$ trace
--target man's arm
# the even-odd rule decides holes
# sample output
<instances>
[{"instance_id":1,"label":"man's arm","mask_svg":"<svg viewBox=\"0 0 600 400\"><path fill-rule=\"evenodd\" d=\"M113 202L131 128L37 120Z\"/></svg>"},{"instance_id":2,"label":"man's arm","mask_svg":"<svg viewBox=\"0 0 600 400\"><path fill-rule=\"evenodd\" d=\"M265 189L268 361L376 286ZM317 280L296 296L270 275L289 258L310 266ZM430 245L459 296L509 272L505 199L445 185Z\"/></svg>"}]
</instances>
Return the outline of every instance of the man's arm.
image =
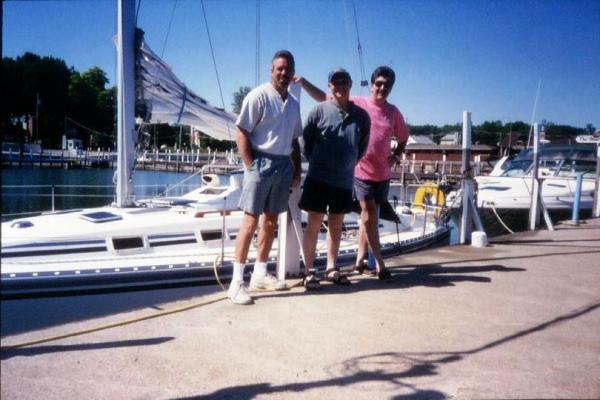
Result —
<instances>
[{"instance_id":1,"label":"man's arm","mask_svg":"<svg viewBox=\"0 0 600 400\"><path fill-rule=\"evenodd\" d=\"M359 142L358 151L358 155L357 162L363 157L367 149L370 136L370 128L371 122L369 116L365 111L365 118L362 131L362 136Z\"/></svg>"},{"instance_id":2,"label":"man's arm","mask_svg":"<svg viewBox=\"0 0 600 400\"><path fill-rule=\"evenodd\" d=\"M404 142L399 142L393 153L394 156L396 157L400 157L403 152L404 152L407 142L408 141L402 141Z\"/></svg>"},{"instance_id":3,"label":"man's arm","mask_svg":"<svg viewBox=\"0 0 600 400\"><path fill-rule=\"evenodd\" d=\"M298 140L294 139L292 143L292 150L291 157L294 168L294 173L291 186L295 187L299 186L301 178L301 167L300 146Z\"/></svg>"},{"instance_id":4,"label":"man's arm","mask_svg":"<svg viewBox=\"0 0 600 400\"><path fill-rule=\"evenodd\" d=\"M252 152L251 143L248 136L250 134L245 130L237 126L236 142L240 156L245 167L248 168L252 164L253 160Z\"/></svg>"},{"instance_id":5,"label":"man's arm","mask_svg":"<svg viewBox=\"0 0 600 400\"><path fill-rule=\"evenodd\" d=\"M401 156L405 149L407 144L408 138L410 133L408 127L405 122L403 117L399 111L397 111L394 116L394 124L395 136L398 140L398 144L395 149L393 153L390 157L390 167L401 162Z\"/></svg>"},{"instance_id":6,"label":"man's arm","mask_svg":"<svg viewBox=\"0 0 600 400\"><path fill-rule=\"evenodd\" d=\"M298 84L317 102L321 102L326 100L326 94L303 77L301 76L294 76L293 80Z\"/></svg>"}]
</instances>

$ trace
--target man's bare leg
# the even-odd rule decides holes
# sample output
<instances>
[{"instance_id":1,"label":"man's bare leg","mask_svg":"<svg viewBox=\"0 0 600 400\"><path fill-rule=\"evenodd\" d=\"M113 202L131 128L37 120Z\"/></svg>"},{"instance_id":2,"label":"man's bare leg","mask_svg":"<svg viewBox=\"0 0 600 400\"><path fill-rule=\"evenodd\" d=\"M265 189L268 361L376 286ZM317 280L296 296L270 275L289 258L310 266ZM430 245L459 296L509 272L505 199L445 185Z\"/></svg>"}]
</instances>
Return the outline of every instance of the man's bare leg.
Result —
<instances>
[{"instance_id":1,"label":"man's bare leg","mask_svg":"<svg viewBox=\"0 0 600 400\"><path fill-rule=\"evenodd\" d=\"M357 256L355 266L358 267L364 262L367 255L368 247L368 243L366 234L365 230L365 226L362 220L362 215L360 223L359 221L358 241Z\"/></svg>"},{"instance_id":2,"label":"man's bare leg","mask_svg":"<svg viewBox=\"0 0 600 400\"><path fill-rule=\"evenodd\" d=\"M266 262L268 259L270 251L271 251L277 225L278 214L270 213L264 213L261 219L261 225L259 231L258 237L258 241L257 262Z\"/></svg>"},{"instance_id":3,"label":"man's bare leg","mask_svg":"<svg viewBox=\"0 0 600 400\"><path fill-rule=\"evenodd\" d=\"M381 253L378 229L377 206L374 200L367 200L363 201L360 201L361 209L361 219L364 226L367 241L370 248L376 261L376 267L378 272L385 268L385 265Z\"/></svg>"},{"instance_id":4,"label":"man's bare leg","mask_svg":"<svg viewBox=\"0 0 600 400\"><path fill-rule=\"evenodd\" d=\"M317 241L322 221L324 217L323 213L308 211L308 220L306 228L304 232L302 244L303 248L305 267L304 273L308 275L310 269L314 268L314 263Z\"/></svg>"},{"instance_id":5,"label":"man's bare leg","mask_svg":"<svg viewBox=\"0 0 600 400\"><path fill-rule=\"evenodd\" d=\"M249 251L250 244L255 231L258 224L259 216L245 213L236 240L235 257L235 261L238 263L245 264L247 260L247 256Z\"/></svg>"},{"instance_id":6,"label":"man's bare leg","mask_svg":"<svg viewBox=\"0 0 600 400\"><path fill-rule=\"evenodd\" d=\"M337 260L340 244L343 220L344 214L335 214L330 213L328 216L327 249L327 270L332 270L336 269Z\"/></svg>"},{"instance_id":7,"label":"man's bare leg","mask_svg":"<svg viewBox=\"0 0 600 400\"><path fill-rule=\"evenodd\" d=\"M228 297L236 304L251 304L254 302L247 292L243 278L244 270L251 241L258 223L258 215L254 215L245 213L236 239L235 260L233 264L233 271L231 280L228 291Z\"/></svg>"}]
</instances>

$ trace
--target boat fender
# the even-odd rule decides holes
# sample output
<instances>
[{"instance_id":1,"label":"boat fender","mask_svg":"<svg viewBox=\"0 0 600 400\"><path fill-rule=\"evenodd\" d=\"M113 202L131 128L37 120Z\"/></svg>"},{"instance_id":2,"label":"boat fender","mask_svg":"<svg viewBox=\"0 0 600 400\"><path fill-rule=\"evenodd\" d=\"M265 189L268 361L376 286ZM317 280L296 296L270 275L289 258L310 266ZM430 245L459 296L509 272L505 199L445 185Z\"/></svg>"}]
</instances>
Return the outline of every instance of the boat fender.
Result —
<instances>
[{"instance_id":1,"label":"boat fender","mask_svg":"<svg viewBox=\"0 0 600 400\"><path fill-rule=\"evenodd\" d=\"M431 183L427 183L418 187L415 193L414 203L414 207L417 208L423 209L425 204L429 205L444 206L445 204L445 197L443 191L439 189L437 185Z\"/></svg>"},{"instance_id":2,"label":"boat fender","mask_svg":"<svg viewBox=\"0 0 600 400\"><path fill-rule=\"evenodd\" d=\"M206 174L202 176L202 179L205 185L208 186L214 187L219 186L219 179L218 175L214 174Z\"/></svg>"}]
</instances>

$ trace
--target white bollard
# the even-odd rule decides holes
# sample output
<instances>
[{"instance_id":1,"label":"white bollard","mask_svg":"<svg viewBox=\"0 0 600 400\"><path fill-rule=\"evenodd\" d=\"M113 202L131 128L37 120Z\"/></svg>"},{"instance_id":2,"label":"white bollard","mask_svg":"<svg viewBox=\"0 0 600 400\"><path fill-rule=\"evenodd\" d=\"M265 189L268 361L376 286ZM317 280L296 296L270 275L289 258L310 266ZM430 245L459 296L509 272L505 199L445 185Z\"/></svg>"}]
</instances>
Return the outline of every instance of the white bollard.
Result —
<instances>
[{"instance_id":1,"label":"white bollard","mask_svg":"<svg viewBox=\"0 0 600 400\"><path fill-rule=\"evenodd\" d=\"M471 241L471 246L479 248L488 246L488 242L486 233L482 231L474 231L472 232Z\"/></svg>"}]
</instances>

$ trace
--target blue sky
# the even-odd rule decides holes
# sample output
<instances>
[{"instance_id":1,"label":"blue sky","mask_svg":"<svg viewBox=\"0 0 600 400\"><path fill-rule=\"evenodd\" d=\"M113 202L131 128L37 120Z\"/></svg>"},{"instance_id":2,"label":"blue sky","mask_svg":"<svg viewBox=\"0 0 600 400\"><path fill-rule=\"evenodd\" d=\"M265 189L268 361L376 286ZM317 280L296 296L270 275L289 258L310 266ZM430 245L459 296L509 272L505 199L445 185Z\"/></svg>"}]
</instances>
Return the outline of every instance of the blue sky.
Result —
<instances>
[{"instance_id":1,"label":"blue sky","mask_svg":"<svg viewBox=\"0 0 600 400\"><path fill-rule=\"evenodd\" d=\"M261 81L268 80L270 58L275 49L288 48L295 54L298 73L325 90L328 71L338 66L348 69L354 78L353 94L359 94L360 68L353 14L355 4L367 76L377 65L388 64L397 72L397 81L389 100L398 106L410 124L442 124L460 122L462 110L470 110L475 124L488 120L530 122L539 79L541 87L535 120L583 127L589 122L600 130L600 0L493 1L415 0L374 1L362 0L261 0ZM5 57L15 57L27 51L65 59L67 64L81 71L97 65L103 69L114 83L115 53L112 38L116 30L116 1L107 0L51 1L4 1L3 49ZM232 93L241 86L255 86L255 0L205 0L205 6L227 109L231 109ZM221 101L211 58L201 4L199 0L178 0L164 55L165 59L188 86L214 104L221 106ZM160 55L164 44L175 0L142 0L138 24L146 33L146 42ZM304 96L302 108L304 114L314 103Z\"/></svg>"}]
</instances>

